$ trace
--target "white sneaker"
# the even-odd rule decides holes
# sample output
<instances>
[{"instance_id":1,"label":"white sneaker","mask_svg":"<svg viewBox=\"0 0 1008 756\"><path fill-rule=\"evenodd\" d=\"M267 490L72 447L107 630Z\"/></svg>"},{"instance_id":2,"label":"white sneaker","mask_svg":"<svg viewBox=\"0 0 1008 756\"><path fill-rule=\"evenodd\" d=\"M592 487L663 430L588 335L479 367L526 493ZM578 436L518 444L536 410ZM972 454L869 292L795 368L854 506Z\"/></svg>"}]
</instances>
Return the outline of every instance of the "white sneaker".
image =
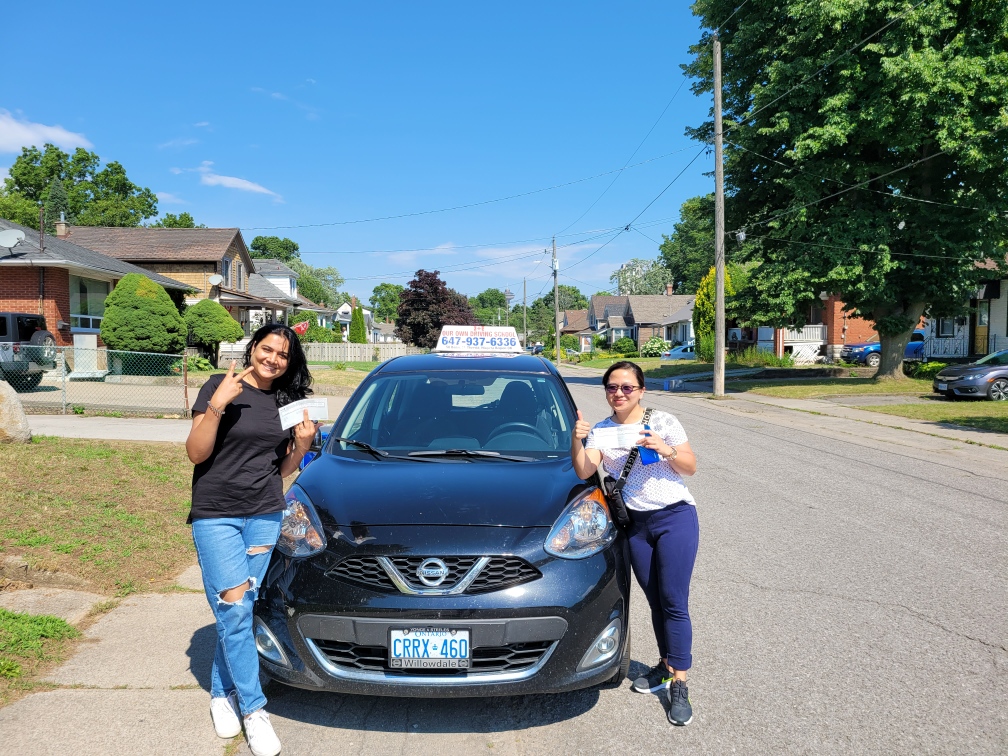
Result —
<instances>
[{"instance_id":1,"label":"white sneaker","mask_svg":"<svg viewBox=\"0 0 1008 756\"><path fill-rule=\"evenodd\" d=\"M219 737L227 739L233 738L241 733L241 722L237 712L238 706L236 693L232 692L227 697L215 697L211 699L210 709L215 731Z\"/></svg>"},{"instance_id":2,"label":"white sneaker","mask_svg":"<svg viewBox=\"0 0 1008 756\"><path fill-rule=\"evenodd\" d=\"M260 709L245 717L244 721L245 727L245 733L249 748L253 756L277 756L281 750L281 744L274 730L264 709Z\"/></svg>"}]
</instances>

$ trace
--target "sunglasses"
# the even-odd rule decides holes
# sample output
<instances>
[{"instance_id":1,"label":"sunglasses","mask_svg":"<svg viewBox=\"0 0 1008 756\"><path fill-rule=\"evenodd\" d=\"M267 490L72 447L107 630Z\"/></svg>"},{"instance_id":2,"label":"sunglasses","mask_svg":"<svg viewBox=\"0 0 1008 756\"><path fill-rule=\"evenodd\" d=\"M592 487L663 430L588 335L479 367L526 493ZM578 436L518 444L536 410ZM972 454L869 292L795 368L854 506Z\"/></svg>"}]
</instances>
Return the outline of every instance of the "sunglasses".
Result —
<instances>
[{"instance_id":1,"label":"sunglasses","mask_svg":"<svg viewBox=\"0 0 1008 756\"><path fill-rule=\"evenodd\" d=\"M640 388L639 386L608 384L604 386L607 394L613 395L621 390L624 395L628 396Z\"/></svg>"}]
</instances>

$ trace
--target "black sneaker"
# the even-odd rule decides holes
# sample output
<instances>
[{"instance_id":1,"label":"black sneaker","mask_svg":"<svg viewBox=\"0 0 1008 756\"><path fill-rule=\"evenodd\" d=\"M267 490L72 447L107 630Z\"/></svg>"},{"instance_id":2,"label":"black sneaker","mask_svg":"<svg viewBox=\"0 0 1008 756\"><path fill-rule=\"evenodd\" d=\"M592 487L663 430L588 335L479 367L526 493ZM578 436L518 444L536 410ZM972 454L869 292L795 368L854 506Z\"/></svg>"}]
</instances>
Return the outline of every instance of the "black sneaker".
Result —
<instances>
[{"instance_id":1,"label":"black sneaker","mask_svg":"<svg viewBox=\"0 0 1008 756\"><path fill-rule=\"evenodd\" d=\"M664 689L668 689L672 682L672 676L665 664L661 662L650 669L647 674L636 679L631 686L633 691L641 693L657 692Z\"/></svg>"},{"instance_id":2,"label":"black sneaker","mask_svg":"<svg viewBox=\"0 0 1008 756\"><path fill-rule=\"evenodd\" d=\"M686 726L692 721L693 713L691 704L688 693L688 688L684 682L680 680L676 680L670 687L668 693L670 706L667 715L670 723L677 726Z\"/></svg>"}]
</instances>

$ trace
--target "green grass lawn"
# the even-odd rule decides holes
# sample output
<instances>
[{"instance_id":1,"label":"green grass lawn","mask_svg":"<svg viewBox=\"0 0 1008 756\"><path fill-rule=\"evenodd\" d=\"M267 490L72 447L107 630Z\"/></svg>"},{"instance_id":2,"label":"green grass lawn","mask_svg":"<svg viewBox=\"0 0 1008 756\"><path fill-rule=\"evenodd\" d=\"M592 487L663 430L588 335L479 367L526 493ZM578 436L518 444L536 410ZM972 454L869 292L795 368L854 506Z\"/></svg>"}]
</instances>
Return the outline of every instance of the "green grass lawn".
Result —
<instances>
[{"instance_id":1,"label":"green grass lawn","mask_svg":"<svg viewBox=\"0 0 1008 756\"><path fill-rule=\"evenodd\" d=\"M17 613L0 608L0 706L7 704L33 688L32 679L41 669L53 666L69 656L73 645L72 641L81 635L78 630L59 618Z\"/></svg>"},{"instance_id":2,"label":"green grass lawn","mask_svg":"<svg viewBox=\"0 0 1008 756\"><path fill-rule=\"evenodd\" d=\"M956 401L936 400L930 403L871 406L859 407L859 409L899 416L910 419L944 423L1002 433L1008 433L1008 402L996 402L976 400L962 400Z\"/></svg>"},{"instance_id":3,"label":"green grass lawn","mask_svg":"<svg viewBox=\"0 0 1008 756\"><path fill-rule=\"evenodd\" d=\"M171 585L175 576L196 559L186 518L190 505L192 468L182 444L67 439L39 436L30 444L0 445L0 549L0 555L18 555L34 567L71 574L87 580L94 591L116 596Z\"/></svg>"},{"instance_id":4,"label":"green grass lawn","mask_svg":"<svg viewBox=\"0 0 1008 756\"><path fill-rule=\"evenodd\" d=\"M922 380L907 378L903 380L879 381L869 378L820 378L797 381L793 380L767 380L757 381L743 380L726 382L726 390L733 392L744 392L784 398L811 399L829 396L856 395L930 395L932 384L931 380Z\"/></svg>"}]
</instances>

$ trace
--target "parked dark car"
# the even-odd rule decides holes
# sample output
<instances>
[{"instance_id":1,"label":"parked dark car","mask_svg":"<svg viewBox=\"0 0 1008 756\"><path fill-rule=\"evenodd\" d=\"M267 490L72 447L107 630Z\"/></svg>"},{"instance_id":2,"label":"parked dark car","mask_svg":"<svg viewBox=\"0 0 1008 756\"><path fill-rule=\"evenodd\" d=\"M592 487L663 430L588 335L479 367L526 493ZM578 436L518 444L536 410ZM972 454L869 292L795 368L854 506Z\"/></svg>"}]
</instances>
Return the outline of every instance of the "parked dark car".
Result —
<instances>
[{"instance_id":1,"label":"parked dark car","mask_svg":"<svg viewBox=\"0 0 1008 756\"><path fill-rule=\"evenodd\" d=\"M881 344L877 342L866 342L844 346L841 351L841 359L847 362L864 364L870 367L877 367L881 361ZM924 343L926 339L926 332L919 329L913 332L904 352L904 360L924 360Z\"/></svg>"},{"instance_id":2,"label":"parked dark car","mask_svg":"<svg viewBox=\"0 0 1008 756\"><path fill-rule=\"evenodd\" d=\"M973 363L943 368L935 377L933 383L933 391L951 398L960 397L985 398L1000 401L1008 400L1008 349L988 355Z\"/></svg>"},{"instance_id":3,"label":"parked dark car","mask_svg":"<svg viewBox=\"0 0 1008 756\"><path fill-rule=\"evenodd\" d=\"M473 357L433 354L399 357L380 365L360 384L335 422L317 457L302 472L288 492L284 525L255 609L255 633L264 677L306 689L393 696L488 696L567 691L624 679L631 659L628 631L629 574L625 538L615 529L599 489L576 478L569 459L570 436L576 413L572 397L551 362L531 355Z\"/></svg>"},{"instance_id":4,"label":"parked dark car","mask_svg":"<svg viewBox=\"0 0 1008 756\"><path fill-rule=\"evenodd\" d=\"M47 330L45 317L37 314L10 312L0 312L0 379L7 380L17 391L24 391L36 388L46 372L56 368L56 344L52 333Z\"/></svg>"}]
</instances>

